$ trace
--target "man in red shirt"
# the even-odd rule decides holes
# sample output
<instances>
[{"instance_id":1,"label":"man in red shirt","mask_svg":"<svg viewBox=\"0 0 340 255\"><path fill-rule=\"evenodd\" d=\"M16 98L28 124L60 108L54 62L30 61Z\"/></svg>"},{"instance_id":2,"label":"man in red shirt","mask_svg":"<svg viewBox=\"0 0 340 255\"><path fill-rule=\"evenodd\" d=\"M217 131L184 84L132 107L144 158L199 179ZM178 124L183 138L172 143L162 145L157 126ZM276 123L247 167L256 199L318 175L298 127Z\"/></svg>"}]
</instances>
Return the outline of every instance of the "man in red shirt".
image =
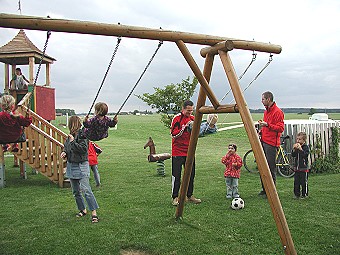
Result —
<instances>
[{"instance_id":1,"label":"man in red shirt","mask_svg":"<svg viewBox=\"0 0 340 255\"><path fill-rule=\"evenodd\" d=\"M190 138L190 128L188 128L190 124L194 120L194 116L192 115L194 108L193 101L188 100L183 103L182 111L176 115L173 119L171 124L172 148L172 199L173 199L172 203L175 207L179 204L178 199L178 195L180 187L181 181L181 173L182 169L185 165ZM194 160L188 188L186 200L195 203L201 203L201 200L194 197L193 194L195 171L195 162Z\"/></svg>"},{"instance_id":2,"label":"man in red shirt","mask_svg":"<svg viewBox=\"0 0 340 255\"><path fill-rule=\"evenodd\" d=\"M261 141L262 145L269 167L274 183L276 185L276 157L277 149L280 145L280 140L281 134L284 129L284 114L280 108L276 104L273 100L274 98L271 92L267 91L262 94L262 102L266 109L264 112L263 120L258 120L261 130ZM261 179L262 189L259 195L266 195L266 192Z\"/></svg>"}]
</instances>

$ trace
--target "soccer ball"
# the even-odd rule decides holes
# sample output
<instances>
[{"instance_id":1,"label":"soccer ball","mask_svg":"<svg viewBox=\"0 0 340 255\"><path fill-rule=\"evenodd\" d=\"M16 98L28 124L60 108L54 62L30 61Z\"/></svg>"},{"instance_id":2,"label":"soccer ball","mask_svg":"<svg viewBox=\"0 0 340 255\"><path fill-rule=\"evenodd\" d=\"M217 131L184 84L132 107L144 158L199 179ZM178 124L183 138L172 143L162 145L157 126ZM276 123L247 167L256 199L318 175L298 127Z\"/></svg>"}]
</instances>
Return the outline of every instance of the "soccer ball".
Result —
<instances>
[{"instance_id":1,"label":"soccer ball","mask_svg":"<svg viewBox=\"0 0 340 255\"><path fill-rule=\"evenodd\" d=\"M244 203L243 199L239 198L234 198L231 203L231 208L235 210L241 209L244 208L245 203Z\"/></svg>"}]
</instances>

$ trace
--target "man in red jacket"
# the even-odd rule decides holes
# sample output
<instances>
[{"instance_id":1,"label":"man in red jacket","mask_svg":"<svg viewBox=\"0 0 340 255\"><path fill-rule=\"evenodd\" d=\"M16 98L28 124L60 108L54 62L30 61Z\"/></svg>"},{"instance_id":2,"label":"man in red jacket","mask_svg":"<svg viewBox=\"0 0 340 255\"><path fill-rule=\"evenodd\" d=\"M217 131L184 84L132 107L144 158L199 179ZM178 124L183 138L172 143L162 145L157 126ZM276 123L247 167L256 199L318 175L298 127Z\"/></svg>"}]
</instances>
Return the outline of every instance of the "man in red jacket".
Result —
<instances>
[{"instance_id":1,"label":"man in red jacket","mask_svg":"<svg viewBox=\"0 0 340 255\"><path fill-rule=\"evenodd\" d=\"M190 138L190 129L189 125L193 122L194 116L192 115L194 108L193 101L188 100L183 103L182 111L176 115L173 119L171 124L172 148L172 199L173 199L172 203L175 207L179 204L178 199L178 195L180 187L182 166L186 166L185 165ZM194 197L193 194L195 171L195 162L194 160L190 179L187 194L187 201L195 203L201 203L200 199Z\"/></svg>"},{"instance_id":2,"label":"man in red jacket","mask_svg":"<svg viewBox=\"0 0 340 255\"><path fill-rule=\"evenodd\" d=\"M267 91L262 94L262 102L266 109L264 112L263 120L258 120L261 130L261 141L262 145L269 167L274 183L276 185L276 157L277 149L280 145L280 140L281 134L284 129L284 114L280 108L276 104L273 99L274 99L272 92ZM262 189L259 195L267 195L261 179Z\"/></svg>"}]
</instances>

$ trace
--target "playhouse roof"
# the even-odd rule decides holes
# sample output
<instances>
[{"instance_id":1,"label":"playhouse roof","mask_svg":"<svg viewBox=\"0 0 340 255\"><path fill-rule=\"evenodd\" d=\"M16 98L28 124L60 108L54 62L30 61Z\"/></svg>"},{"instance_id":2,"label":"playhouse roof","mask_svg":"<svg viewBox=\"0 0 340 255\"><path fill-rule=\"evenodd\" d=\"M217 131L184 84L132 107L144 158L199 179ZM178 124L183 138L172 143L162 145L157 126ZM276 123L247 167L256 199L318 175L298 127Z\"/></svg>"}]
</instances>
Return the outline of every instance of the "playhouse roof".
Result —
<instances>
[{"instance_id":1,"label":"playhouse roof","mask_svg":"<svg viewBox=\"0 0 340 255\"><path fill-rule=\"evenodd\" d=\"M0 48L0 62L13 65L29 65L29 57L34 57L35 64L39 64L43 52L36 47L30 40L22 29L21 29L17 35L9 42ZM43 63L52 63L57 60L45 54L43 61Z\"/></svg>"}]
</instances>

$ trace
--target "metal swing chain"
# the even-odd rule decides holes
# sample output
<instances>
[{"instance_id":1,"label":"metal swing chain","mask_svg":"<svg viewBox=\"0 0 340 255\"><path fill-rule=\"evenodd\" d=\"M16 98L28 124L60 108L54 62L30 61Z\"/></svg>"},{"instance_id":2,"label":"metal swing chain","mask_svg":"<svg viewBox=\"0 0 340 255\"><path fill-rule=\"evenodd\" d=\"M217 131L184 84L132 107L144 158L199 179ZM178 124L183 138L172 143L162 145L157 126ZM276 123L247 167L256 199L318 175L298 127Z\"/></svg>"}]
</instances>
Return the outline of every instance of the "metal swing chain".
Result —
<instances>
[{"instance_id":1,"label":"metal swing chain","mask_svg":"<svg viewBox=\"0 0 340 255\"><path fill-rule=\"evenodd\" d=\"M114 118L118 115L129 98L132 94L135 88L136 88L143 76L150 65L163 43L163 41L159 41L158 47L156 49L149 61L139 78L132 89L127 97L115 115Z\"/></svg>"},{"instance_id":2,"label":"metal swing chain","mask_svg":"<svg viewBox=\"0 0 340 255\"><path fill-rule=\"evenodd\" d=\"M37 71L33 85L33 87L30 97L29 95L28 104L26 115L28 115L29 111L29 106L31 102L31 99L34 93L36 85L39 75L41 68L42 63L44 58L46 54L46 51L49 40L51 33L51 31L47 31L47 35L45 43L41 57L39 63Z\"/></svg>"},{"instance_id":3,"label":"metal swing chain","mask_svg":"<svg viewBox=\"0 0 340 255\"><path fill-rule=\"evenodd\" d=\"M253 51L252 58L251 62L249 64L242 74L239 76L238 81L240 81L248 70L253 63L256 59L257 53L254 52L256 51ZM228 92L224 95L220 101L220 103L222 102L231 91L231 87Z\"/></svg>"},{"instance_id":4,"label":"metal swing chain","mask_svg":"<svg viewBox=\"0 0 340 255\"><path fill-rule=\"evenodd\" d=\"M269 65L272 61L273 59L273 55L274 54L270 53L269 59L267 63L265 65L255 77L243 90L242 92L245 92L251 85L260 75ZM228 104L232 104L230 103L234 102L235 99L234 99ZM229 114L230 113L228 113L225 118L224 120L226 119ZM230 88L229 92L231 90Z\"/></svg>"},{"instance_id":5,"label":"metal swing chain","mask_svg":"<svg viewBox=\"0 0 340 255\"><path fill-rule=\"evenodd\" d=\"M247 90L250 86L260 75L269 65L272 61L273 59L273 55L274 54L270 53L269 59L267 63L266 64L262 69L255 77L248 85L243 91L243 92Z\"/></svg>"},{"instance_id":6,"label":"metal swing chain","mask_svg":"<svg viewBox=\"0 0 340 255\"><path fill-rule=\"evenodd\" d=\"M94 99L87 115L88 116L89 116L94 105L98 97L104 83L108 74L114 59L119 47L121 41L121 37L118 37L117 39L117 43L114 50L111 58L107 69L105 74L103 78L100 86Z\"/></svg>"}]
</instances>

